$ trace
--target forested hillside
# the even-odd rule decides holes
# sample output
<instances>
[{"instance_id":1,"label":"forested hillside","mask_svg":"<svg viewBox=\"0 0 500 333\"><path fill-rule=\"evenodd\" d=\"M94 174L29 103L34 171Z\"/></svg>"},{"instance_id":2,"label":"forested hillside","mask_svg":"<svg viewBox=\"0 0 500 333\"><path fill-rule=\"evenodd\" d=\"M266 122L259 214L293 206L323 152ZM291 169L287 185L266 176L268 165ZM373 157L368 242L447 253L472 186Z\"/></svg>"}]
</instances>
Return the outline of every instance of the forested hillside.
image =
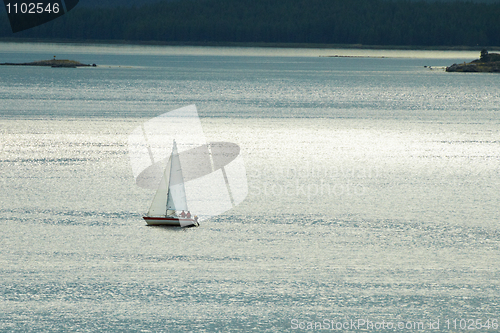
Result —
<instances>
[{"instance_id":1,"label":"forested hillside","mask_svg":"<svg viewBox=\"0 0 500 333\"><path fill-rule=\"evenodd\" d=\"M140 7L146 4L163 2L184 1L182 0L80 0L79 3L80 6L89 7ZM498 0L479 0L482 1L500 1Z\"/></svg>"},{"instance_id":2,"label":"forested hillside","mask_svg":"<svg viewBox=\"0 0 500 333\"><path fill-rule=\"evenodd\" d=\"M174 42L222 42L311 43L340 44L440 46L466 45L471 46L500 46L500 3L444 2L378 0L180 0L146 4L139 7L104 7L97 8L79 5L65 16L41 26L15 34L11 34L6 16L0 18L0 37L17 37L83 40L118 40Z\"/></svg>"},{"instance_id":3,"label":"forested hillside","mask_svg":"<svg viewBox=\"0 0 500 333\"><path fill-rule=\"evenodd\" d=\"M80 0L79 3L80 6L93 7L120 7L118 6L127 7L139 7L145 4L151 3L179 1L186 1L184 0ZM500 0L471 0L468 2L483 3L499 3ZM461 0L424 0L430 2L456 2ZM397 1L409 1L407 0L394 0ZM421 0L408 0L411 1L423 1Z\"/></svg>"}]
</instances>

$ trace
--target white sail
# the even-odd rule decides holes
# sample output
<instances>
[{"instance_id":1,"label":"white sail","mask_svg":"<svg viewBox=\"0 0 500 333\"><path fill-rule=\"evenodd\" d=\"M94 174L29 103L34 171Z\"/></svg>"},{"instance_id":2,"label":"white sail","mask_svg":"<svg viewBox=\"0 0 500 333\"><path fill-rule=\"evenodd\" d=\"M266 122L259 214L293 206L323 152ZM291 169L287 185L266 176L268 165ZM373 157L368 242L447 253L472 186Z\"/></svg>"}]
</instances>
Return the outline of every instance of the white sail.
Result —
<instances>
[{"instance_id":1,"label":"white sail","mask_svg":"<svg viewBox=\"0 0 500 333\"><path fill-rule=\"evenodd\" d=\"M170 157L168 161L155 196L148 212L146 216L165 216L166 214L167 197L168 193L168 187L170 175L171 166L172 162L172 157Z\"/></svg>"},{"instance_id":2,"label":"white sail","mask_svg":"<svg viewBox=\"0 0 500 333\"><path fill-rule=\"evenodd\" d=\"M187 201L183 175L178 152L175 140L174 140L172 153L171 158L171 166L170 170L168 188L168 192L166 206L167 211L182 211L180 210L188 211Z\"/></svg>"}]
</instances>

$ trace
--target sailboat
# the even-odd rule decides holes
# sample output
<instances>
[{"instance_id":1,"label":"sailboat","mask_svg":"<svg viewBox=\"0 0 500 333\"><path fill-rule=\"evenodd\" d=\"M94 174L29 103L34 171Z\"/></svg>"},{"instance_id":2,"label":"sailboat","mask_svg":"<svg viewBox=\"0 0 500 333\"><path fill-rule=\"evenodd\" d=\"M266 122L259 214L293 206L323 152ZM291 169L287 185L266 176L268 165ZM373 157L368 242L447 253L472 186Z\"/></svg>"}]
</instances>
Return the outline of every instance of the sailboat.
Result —
<instances>
[{"instance_id":1,"label":"sailboat","mask_svg":"<svg viewBox=\"0 0 500 333\"><path fill-rule=\"evenodd\" d=\"M180 160L175 140L173 142L173 148L152 203L147 214L143 217L148 225L165 226L189 227L200 226L196 217L192 218L188 209L184 182ZM183 212L178 214L179 210Z\"/></svg>"}]
</instances>

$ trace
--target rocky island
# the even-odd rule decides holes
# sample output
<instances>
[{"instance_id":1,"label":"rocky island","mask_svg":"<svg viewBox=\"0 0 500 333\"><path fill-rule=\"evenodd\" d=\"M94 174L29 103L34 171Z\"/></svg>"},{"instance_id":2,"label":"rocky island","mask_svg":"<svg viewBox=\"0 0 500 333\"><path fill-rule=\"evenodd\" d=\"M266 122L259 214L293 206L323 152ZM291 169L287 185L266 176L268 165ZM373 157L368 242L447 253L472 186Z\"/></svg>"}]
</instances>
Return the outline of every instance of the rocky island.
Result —
<instances>
[{"instance_id":1,"label":"rocky island","mask_svg":"<svg viewBox=\"0 0 500 333\"><path fill-rule=\"evenodd\" d=\"M11 66L37 66L60 67L71 68L82 67L89 67L91 66L96 67L95 63L91 65L89 64L83 64L77 61L71 60L60 60L53 58L55 59L48 60L44 60L26 63L0 63L0 65Z\"/></svg>"},{"instance_id":2,"label":"rocky island","mask_svg":"<svg viewBox=\"0 0 500 333\"><path fill-rule=\"evenodd\" d=\"M458 64L454 64L451 66L446 68L446 72L493 72L500 73L500 54L494 53L488 53L487 49L482 49L480 56L480 59L475 60L469 63Z\"/></svg>"}]
</instances>

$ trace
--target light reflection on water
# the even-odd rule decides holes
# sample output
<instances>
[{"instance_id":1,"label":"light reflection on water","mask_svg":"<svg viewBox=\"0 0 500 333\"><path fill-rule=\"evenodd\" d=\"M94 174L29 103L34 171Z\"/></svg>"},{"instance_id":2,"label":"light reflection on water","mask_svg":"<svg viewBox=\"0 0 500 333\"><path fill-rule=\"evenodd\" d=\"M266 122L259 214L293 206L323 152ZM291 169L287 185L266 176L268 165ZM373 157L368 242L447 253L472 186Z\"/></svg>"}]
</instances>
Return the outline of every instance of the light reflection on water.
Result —
<instances>
[{"instance_id":1,"label":"light reflection on water","mask_svg":"<svg viewBox=\"0 0 500 333\"><path fill-rule=\"evenodd\" d=\"M465 318L494 318L498 315L499 171L498 95L494 89L500 78L492 75L455 75L429 71L420 66L428 60L402 59L239 58L213 55L206 58L175 57L150 57L156 67L80 71L0 68L5 77L0 95L0 163L2 167L0 203L1 244L0 331L47 331L285 331L291 329L291 319L320 321L354 319L408 321ZM153 193L135 186L129 164L126 143L130 131L148 118L194 102L199 108L207 141L231 141L241 146L250 189L247 199L236 208L194 229L178 230L146 227L140 216L148 209ZM131 53L122 59L134 64L141 61ZM328 67L338 61L349 66L344 69Z\"/></svg>"},{"instance_id":2,"label":"light reflection on water","mask_svg":"<svg viewBox=\"0 0 500 333\"><path fill-rule=\"evenodd\" d=\"M0 53L50 54L50 58L54 54L71 54L75 55L86 54L135 55L180 56L245 56L268 57L318 57L322 56L371 57L437 59L474 59L479 57L479 51L433 50L394 50L326 48L284 48L262 47L221 47L199 46L169 46L135 45L68 44L46 43L20 43L2 42L0 46Z\"/></svg>"}]
</instances>

